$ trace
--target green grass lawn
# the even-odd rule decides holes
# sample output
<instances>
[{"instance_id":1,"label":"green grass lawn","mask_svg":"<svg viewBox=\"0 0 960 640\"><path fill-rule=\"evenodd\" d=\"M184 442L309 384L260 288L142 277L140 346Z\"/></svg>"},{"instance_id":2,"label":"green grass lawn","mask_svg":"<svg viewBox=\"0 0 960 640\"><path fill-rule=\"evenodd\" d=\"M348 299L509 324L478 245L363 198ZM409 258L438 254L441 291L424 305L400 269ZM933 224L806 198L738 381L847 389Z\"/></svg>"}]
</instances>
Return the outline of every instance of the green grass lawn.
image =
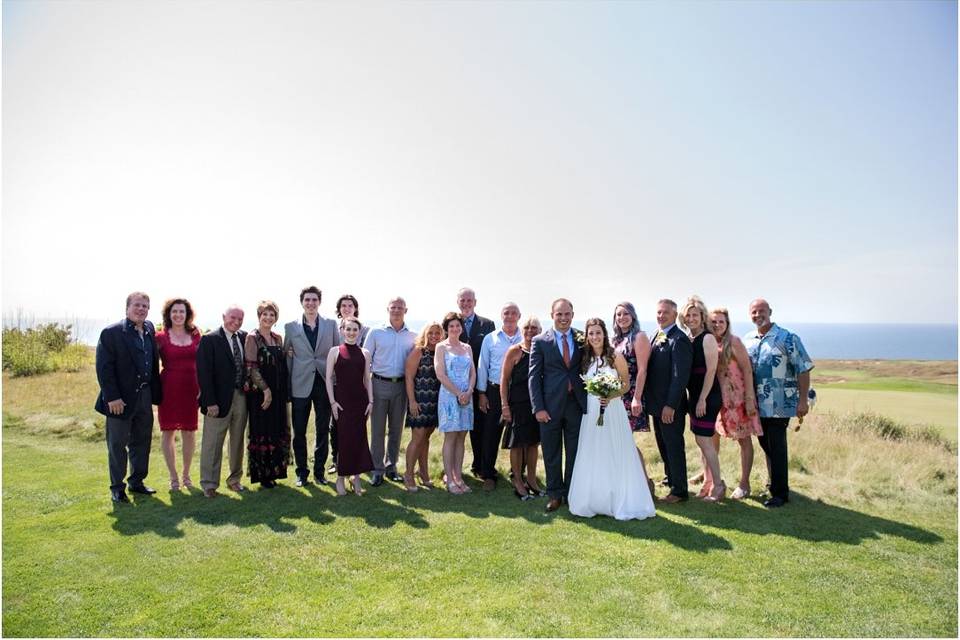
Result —
<instances>
[{"instance_id":1,"label":"green grass lawn","mask_svg":"<svg viewBox=\"0 0 960 640\"><path fill-rule=\"evenodd\" d=\"M843 422L826 415L810 419L791 439L791 483L796 495L786 508L768 512L755 499L711 505L696 500L660 509L656 518L638 522L543 513L544 500L521 503L503 482L496 492L454 496L439 490L408 495L392 484L340 498L328 487L257 489L208 501L197 492L161 493L114 508L109 500L105 449L92 406L90 371L14 381L4 377L3 474L3 631L6 636L807 636L957 636L957 454L936 443L888 440L846 431ZM739 465L735 445L725 441L721 453L727 482L734 483ZM162 489L166 475L158 446L154 446L148 483ZM638 437L656 479L662 469L651 434ZM752 486L762 488L762 456L758 450ZM432 465L438 470L439 439L434 437ZM693 440L688 435L689 462L696 469Z\"/></svg>"},{"instance_id":2,"label":"green grass lawn","mask_svg":"<svg viewBox=\"0 0 960 640\"><path fill-rule=\"evenodd\" d=\"M872 412L885 415L908 424L927 424L937 426L945 436L954 441L958 438L957 396L938 393L825 388L818 388L818 401L815 411L831 411L840 413L853 412Z\"/></svg>"}]
</instances>

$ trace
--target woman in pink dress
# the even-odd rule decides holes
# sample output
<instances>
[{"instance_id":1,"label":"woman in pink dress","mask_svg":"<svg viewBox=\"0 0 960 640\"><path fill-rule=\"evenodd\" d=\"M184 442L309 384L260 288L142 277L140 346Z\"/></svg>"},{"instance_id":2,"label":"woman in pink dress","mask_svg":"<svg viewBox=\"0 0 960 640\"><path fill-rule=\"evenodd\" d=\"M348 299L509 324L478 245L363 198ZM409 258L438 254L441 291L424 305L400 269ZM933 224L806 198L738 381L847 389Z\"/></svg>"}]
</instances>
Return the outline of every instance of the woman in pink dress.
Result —
<instances>
[{"instance_id":1,"label":"woman in pink dress","mask_svg":"<svg viewBox=\"0 0 960 640\"><path fill-rule=\"evenodd\" d=\"M190 468L195 447L195 438L198 422L198 398L199 390L196 367L196 355L201 333L193 326L194 312L189 302L183 298L175 298L166 301L163 307L163 330L157 333L156 340L162 365L160 379L163 391L163 399L158 408L158 413L164 458L170 475L170 488L174 491L179 490L181 485L176 467L175 436L177 430L181 432L183 464L182 485L188 489L193 487L190 475Z\"/></svg>"},{"instance_id":2,"label":"woman in pink dress","mask_svg":"<svg viewBox=\"0 0 960 640\"><path fill-rule=\"evenodd\" d=\"M729 438L736 439L740 447L741 459L741 473L738 487L730 497L734 499L743 499L750 494L750 476L754 455L752 435L763 435L758 414L750 360L741 339L731 334L728 309L718 308L711 311L710 320L719 350L717 374L721 390L723 403L716 425L717 433Z\"/></svg>"}]
</instances>

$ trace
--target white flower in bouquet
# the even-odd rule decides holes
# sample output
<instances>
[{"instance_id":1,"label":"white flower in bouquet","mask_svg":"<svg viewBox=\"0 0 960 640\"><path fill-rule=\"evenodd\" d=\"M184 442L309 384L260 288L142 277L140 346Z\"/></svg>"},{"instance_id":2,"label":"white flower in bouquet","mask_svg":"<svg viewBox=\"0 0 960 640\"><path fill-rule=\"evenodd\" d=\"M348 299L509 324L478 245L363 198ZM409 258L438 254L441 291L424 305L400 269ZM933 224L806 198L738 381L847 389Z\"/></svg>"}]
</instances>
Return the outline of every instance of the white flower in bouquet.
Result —
<instances>
[{"instance_id":1,"label":"white flower in bouquet","mask_svg":"<svg viewBox=\"0 0 960 640\"><path fill-rule=\"evenodd\" d=\"M613 371L603 371L590 376L581 375L581 379L584 381L585 389L589 394L608 399L616 396L620 394L622 390L622 382L618 374ZM605 407L601 405L597 425L602 427Z\"/></svg>"}]
</instances>

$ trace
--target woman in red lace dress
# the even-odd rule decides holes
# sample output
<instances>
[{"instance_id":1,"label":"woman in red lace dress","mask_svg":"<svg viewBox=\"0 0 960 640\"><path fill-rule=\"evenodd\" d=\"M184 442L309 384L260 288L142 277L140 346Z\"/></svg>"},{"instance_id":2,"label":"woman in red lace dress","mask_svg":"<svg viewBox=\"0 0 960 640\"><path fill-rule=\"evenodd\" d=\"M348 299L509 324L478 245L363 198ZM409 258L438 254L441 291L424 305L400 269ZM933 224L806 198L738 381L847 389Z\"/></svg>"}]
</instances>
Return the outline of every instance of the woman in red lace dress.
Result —
<instances>
[{"instance_id":1,"label":"woman in red lace dress","mask_svg":"<svg viewBox=\"0 0 960 640\"><path fill-rule=\"evenodd\" d=\"M199 390L196 367L196 355L201 333L193 325L194 312L188 300L182 298L175 298L166 301L163 307L163 330L157 333L156 340L162 365L160 376L164 399L157 408L162 439L162 449L170 477L170 490L179 490L181 485L176 466L175 437L177 432L181 432L183 465L182 484L185 488L193 488L190 476L190 468L195 447L195 438L198 422L198 398Z\"/></svg>"}]
</instances>

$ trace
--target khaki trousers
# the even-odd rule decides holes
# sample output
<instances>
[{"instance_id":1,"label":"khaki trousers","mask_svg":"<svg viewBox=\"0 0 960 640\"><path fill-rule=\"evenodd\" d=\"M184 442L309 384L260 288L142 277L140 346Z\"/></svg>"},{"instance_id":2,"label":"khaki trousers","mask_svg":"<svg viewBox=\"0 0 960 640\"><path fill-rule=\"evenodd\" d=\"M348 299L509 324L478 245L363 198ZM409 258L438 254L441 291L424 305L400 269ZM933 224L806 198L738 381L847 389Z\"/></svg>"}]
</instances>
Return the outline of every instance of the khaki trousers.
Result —
<instances>
[{"instance_id":1,"label":"khaki trousers","mask_svg":"<svg viewBox=\"0 0 960 640\"><path fill-rule=\"evenodd\" d=\"M215 418L205 415L203 419L200 465L200 484L203 489L216 489L220 483L221 470L224 440L229 432L229 448L228 452L230 471L227 481L227 485L240 482L243 475L243 457L246 444L244 435L247 419L246 396L240 391L235 389L230 410L227 415Z\"/></svg>"}]
</instances>

